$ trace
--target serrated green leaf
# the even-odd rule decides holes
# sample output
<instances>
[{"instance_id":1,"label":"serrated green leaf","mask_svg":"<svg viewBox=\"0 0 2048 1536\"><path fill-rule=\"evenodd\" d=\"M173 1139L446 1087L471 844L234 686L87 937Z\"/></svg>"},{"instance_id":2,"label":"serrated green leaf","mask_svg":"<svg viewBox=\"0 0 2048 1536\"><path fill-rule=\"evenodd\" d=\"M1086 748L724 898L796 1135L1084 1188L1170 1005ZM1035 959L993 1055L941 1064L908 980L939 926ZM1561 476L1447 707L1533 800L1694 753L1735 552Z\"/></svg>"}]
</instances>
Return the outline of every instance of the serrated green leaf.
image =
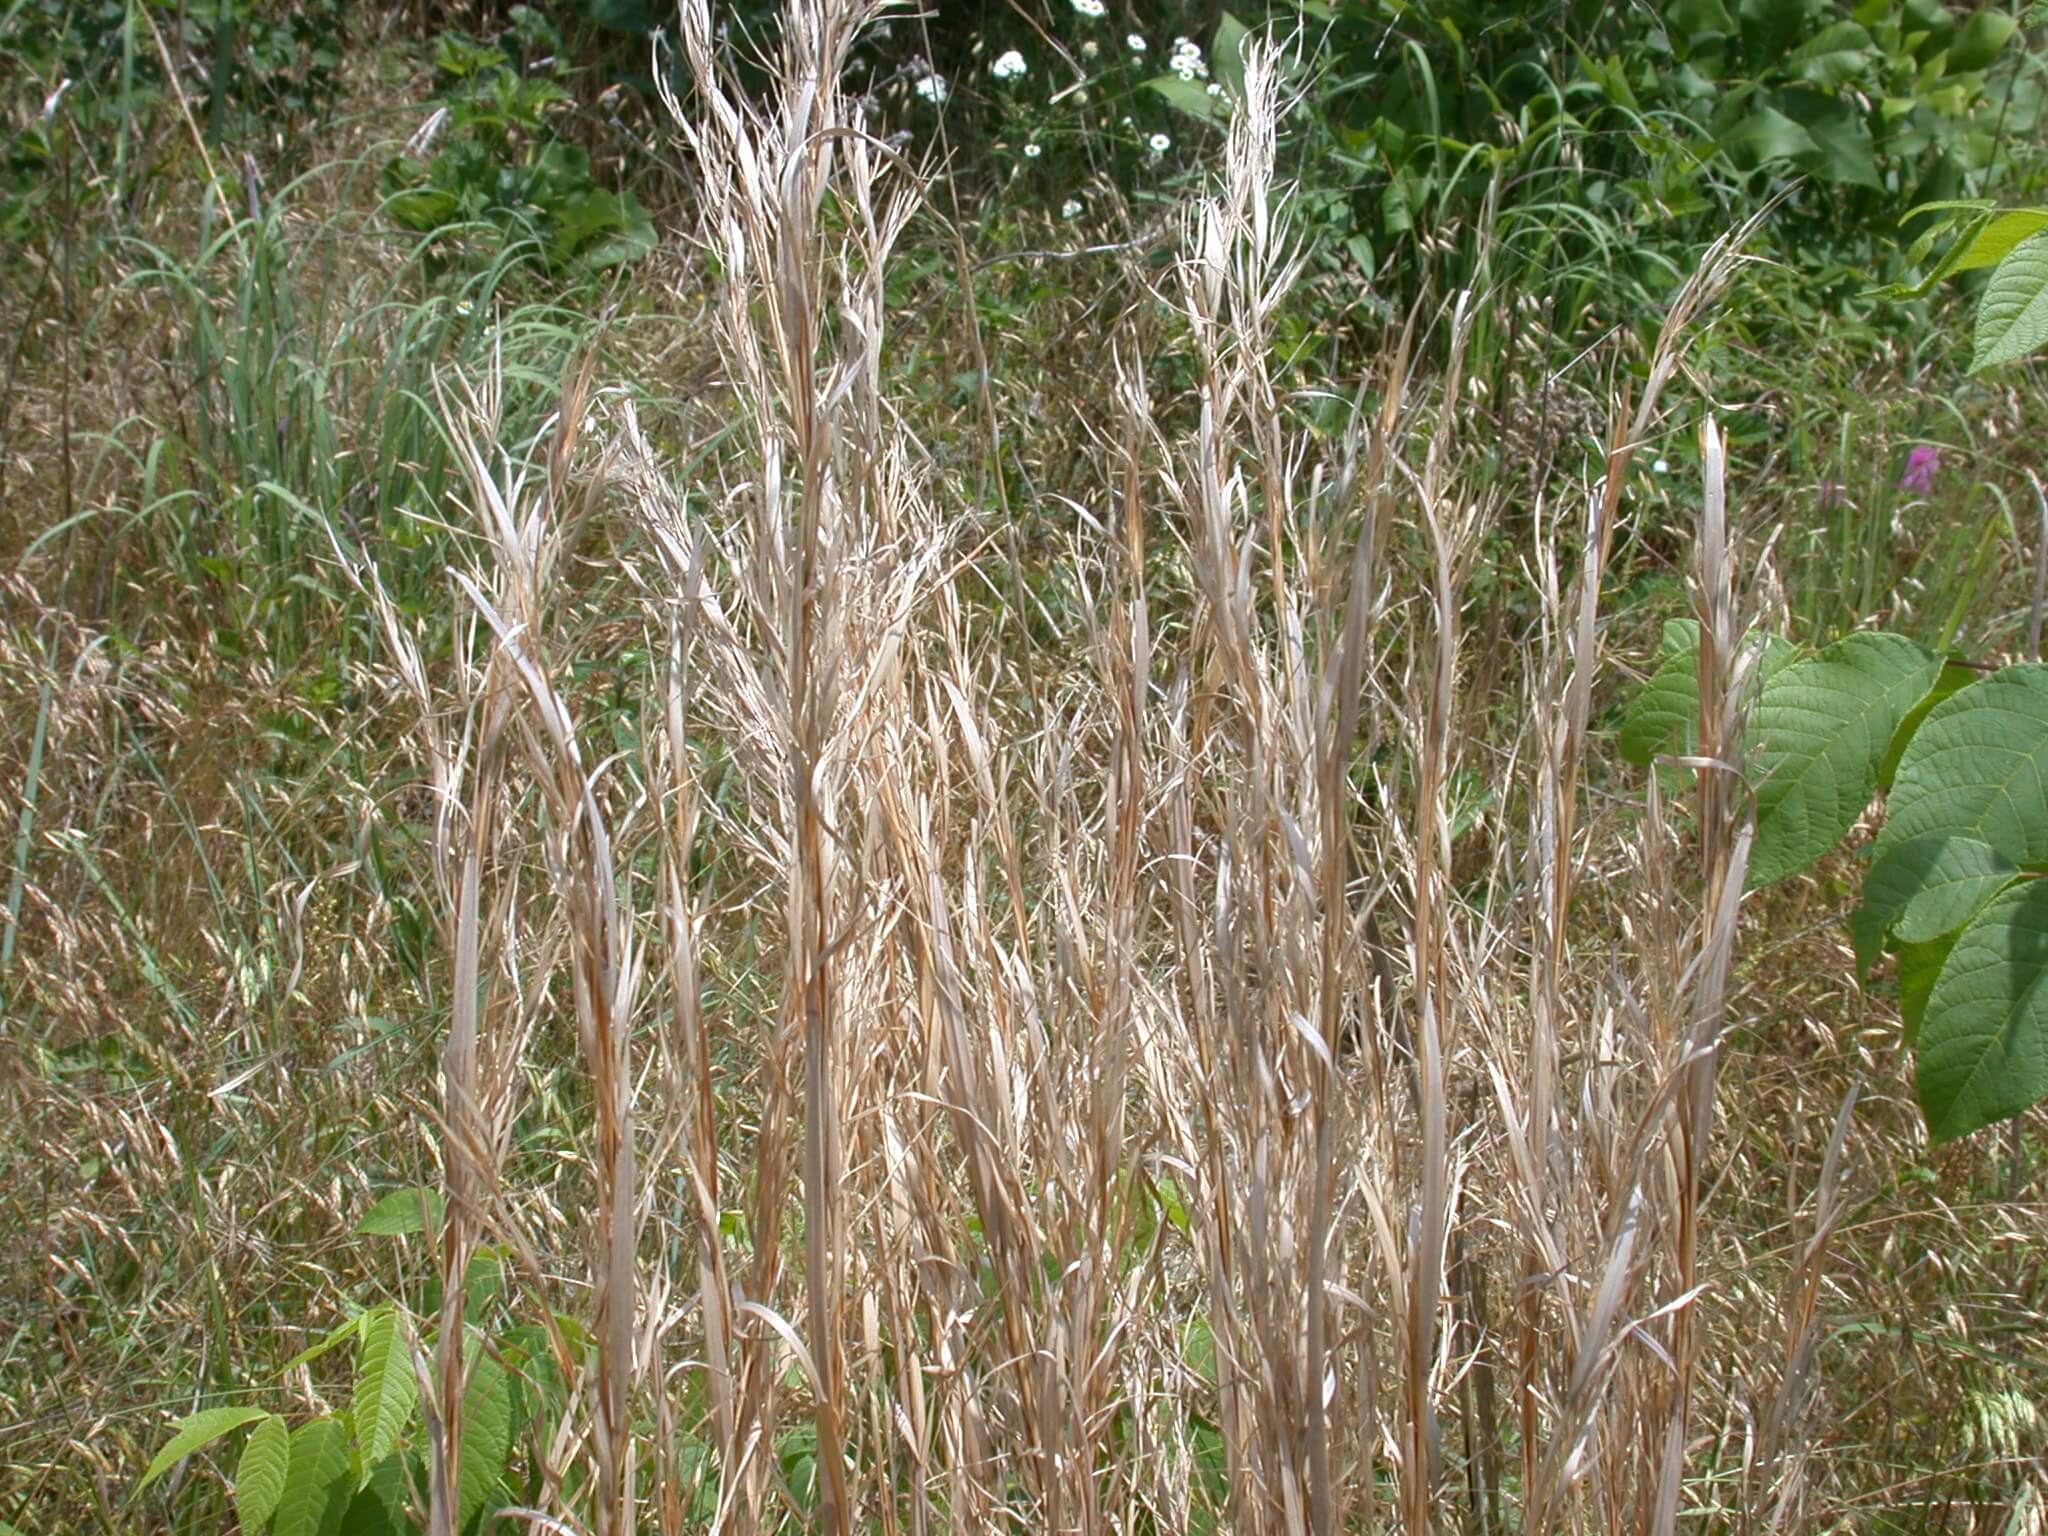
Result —
<instances>
[{"instance_id":1,"label":"serrated green leaf","mask_svg":"<svg viewBox=\"0 0 2048 1536\"><path fill-rule=\"evenodd\" d=\"M1974 373L2027 356L2048 341L2048 230L2024 238L1999 262L1980 301L1976 317L1975 348L1970 371Z\"/></svg>"},{"instance_id":2,"label":"serrated green leaf","mask_svg":"<svg viewBox=\"0 0 2048 1536\"><path fill-rule=\"evenodd\" d=\"M1902 1027L1901 1046L1912 1049L1924 1021L1931 992L1955 940L1952 934L1926 943L1900 946L1897 979Z\"/></svg>"},{"instance_id":3,"label":"serrated green leaf","mask_svg":"<svg viewBox=\"0 0 2048 1536\"><path fill-rule=\"evenodd\" d=\"M256 1426L245 1445L236 1471L233 1494L241 1531L252 1536L267 1526L280 1501L288 1467L290 1434L282 1417L267 1414Z\"/></svg>"},{"instance_id":4,"label":"serrated green leaf","mask_svg":"<svg viewBox=\"0 0 2048 1536\"><path fill-rule=\"evenodd\" d=\"M1905 637L1865 632L1847 636L1816 655L1782 669L1763 683L1751 728L1756 804L1756 831L1749 871L1749 888L1761 888L1810 866L1845 836L1875 795L1878 768L1903 717L1927 692L1940 673L1941 660Z\"/></svg>"},{"instance_id":5,"label":"serrated green leaf","mask_svg":"<svg viewBox=\"0 0 2048 1536\"><path fill-rule=\"evenodd\" d=\"M249 1406L204 1409L177 1421L173 1438L162 1447L151 1460L137 1488L138 1492L146 1489L176 1463L242 1425L268 1416L265 1410Z\"/></svg>"},{"instance_id":6,"label":"serrated green leaf","mask_svg":"<svg viewBox=\"0 0 2048 1536\"><path fill-rule=\"evenodd\" d=\"M1867 971L1883 953L1898 918L1917 891L1923 887L1929 869L1950 840L1946 835L1934 834L1906 841L1875 857L1864 882L1861 900L1848 922L1859 971Z\"/></svg>"},{"instance_id":7,"label":"serrated green leaf","mask_svg":"<svg viewBox=\"0 0 2048 1536\"><path fill-rule=\"evenodd\" d=\"M1933 986L1919 1040L1915 1093L1935 1140L1949 1140L2024 1111L2048 1093L2048 882L2026 881L1999 894L1958 937Z\"/></svg>"},{"instance_id":8,"label":"serrated green leaf","mask_svg":"<svg viewBox=\"0 0 2048 1536\"><path fill-rule=\"evenodd\" d=\"M1954 262L1946 266L1946 271L1957 272L1996 266L2023 240L2048 227L2048 209L2011 209L1986 216L1968 240L1959 242Z\"/></svg>"},{"instance_id":9,"label":"serrated green leaf","mask_svg":"<svg viewBox=\"0 0 2048 1536\"><path fill-rule=\"evenodd\" d=\"M1874 865L1865 883L1863 902L1850 922L1860 967L1868 968L1889 938L1908 944L1926 943L1955 933L2020 872L2001 852L1975 839L1933 834L1899 843Z\"/></svg>"},{"instance_id":10,"label":"serrated green leaf","mask_svg":"<svg viewBox=\"0 0 2048 1536\"><path fill-rule=\"evenodd\" d=\"M1909 742L1929 713L1944 700L1979 679L1983 674L1971 667L1950 661L1944 667L1926 696L1902 720L1878 772L1878 785L1881 790L1889 792L1894 782L1898 765Z\"/></svg>"},{"instance_id":11,"label":"serrated green leaf","mask_svg":"<svg viewBox=\"0 0 2048 1536\"><path fill-rule=\"evenodd\" d=\"M493 1497L507 1465L512 1437L512 1399L509 1379L503 1365L489 1351L479 1351L470 1364L462 1396L457 1528L466 1527L473 1516Z\"/></svg>"},{"instance_id":12,"label":"serrated green leaf","mask_svg":"<svg viewBox=\"0 0 2048 1536\"><path fill-rule=\"evenodd\" d=\"M357 1235L403 1235L421 1231L428 1225L438 1226L442 1219L443 1204L439 1192L428 1189L413 1188L393 1191L378 1199L360 1221L356 1229Z\"/></svg>"},{"instance_id":13,"label":"serrated green leaf","mask_svg":"<svg viewBox=\"0 0 2048 1536\"><path fill-rule=\"evenodd\" d=\"M1935 833L1985 842L2022 867L2048 861L2048 665L2022 664L2005 668L1954 693L1930 711L1902 754L1874 857L1881 859L1905 841Z\"/></svg>"},{"instance_id":14,"label":"serrated green leaf","mask_svg":"<svg viewBox=\"0 0 2048 1536\"><path fill-rule=\"evenodd\" d=\"M400 1455L392 1455L369 1467L362 1486L351 1499L342 1522L339 1536L411 1536L416 1528L404 1518L407 1493L404 1462Z\"/></svg>"},{"instance_id":15,"label":"serrated green leaf","mask_svg":"<svg viewBox=\"0 0 2048 1536\"><path fill-rule=\"evenodd\" d=\"M474 1320L503 1290L504 1257L501 1251L488 1246L480 1246L472 1256L465 1274L465 1306L469 1317Z\"/></svg>"},{"instance_id":16,"label":"serrated green leaf","mask_svg":"<svg viewBox=\"0 0 2048 1536\"><path fill-rule=\"evenodd\" d=\"M291 1434L287 1474L276 1512L272 1536L336 1536L352 1492L346 1430L337 1418L320 1418L300 1426Z\"/></svg>"},{"instance_id":17,"label":"serrated green leaf","mask_svg":"<svg viewBox=\"0 0 2048 1536\"><path fill-rule=\"evenodd\" d=\"M1925 943L1959 931L2020 873L2008 860L1986 844L1966 839L1945 839L1940 857L1928 872L1923 888L1914 894L1898 920L1895 931L1904 943Z\"/></svg>"},{"instance_id":18,"label":"serrated green leaf","mask_svg":"<svg viewBox=\"0 0 2048 1536\"><path fill-rule=\"evenodd\" d=\"M365 1316L351 1411L359 1451L365 1467L379 1463L395 1449L413 1415L417 1401L417 1384L412 1365L409 1337L402 1318L394 1308L385 1307Z\"/></svg>"},{"instance_id":19,"label":"serrated green leaf","mask_svg":"<svg viewBox=\"0 0 2048 1536\"><path fill-rule=\"evenodd\" d=\"M1668 657L1646 680L1630 707L1617 737L1617 750L1625 761L1644 767L1664 753L1689 751L1696 740L1698 708L1698 667L1691 649Z\"/></svg>"},{"instance_id":20,"label":"serrated green leaf","mask_svg":"<svg viewBox=\"0 0 2048 1536\"><path fill-rule=\"evenodd\" d=\"M1624 760L1643 767L1662 754L1692 752L1697 742L1698 692L1697 621L1673 620L1665 623L1659 642L1660 664L1630 705L1617 738L1617 749ZM1801 656L1798 648L1780 637L1768 637L1755 675L1759 685Z\"/></svg>"}]
</instances>

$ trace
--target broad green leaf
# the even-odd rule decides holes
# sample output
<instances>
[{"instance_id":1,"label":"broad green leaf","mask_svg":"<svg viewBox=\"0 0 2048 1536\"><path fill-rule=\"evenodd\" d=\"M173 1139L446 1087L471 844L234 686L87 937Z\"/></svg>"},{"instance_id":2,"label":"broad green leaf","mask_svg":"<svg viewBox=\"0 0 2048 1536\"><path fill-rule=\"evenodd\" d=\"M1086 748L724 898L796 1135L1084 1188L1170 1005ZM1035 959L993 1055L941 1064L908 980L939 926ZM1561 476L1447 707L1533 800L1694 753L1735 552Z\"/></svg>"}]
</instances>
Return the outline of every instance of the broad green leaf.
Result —
<instances>
[{"instance_id":1,"label":"broad green leaf","mask_svg":"<svg viewBox=\"0 0 2048 1536\"><path fill-rule=\"evenodd\" d=\"M1904 945L1899 950L1897 980L1902 1025L1901 1046L1910 1050L1914 1045L1926 1015L1930 995L1955 940L1952 935L1924 943Z\"/></svg>"},{"instance_id":2,"label":"broad green leaf","mask_svg":"<svg viewBox=\"0 0 2048 1536\"><path fill-rule=\"evenodd\" d=\"M1659 754L1688 751L1696 739L1698 707L1698 667L1691 649L1666 659L1645 682L1627 712L1617 739L1617 749L1625 761L1641 766L1648 766Z\"/></svg>"},{"instance_id":3,"label":"broad green leaf","mask_svg":"<svg viewBox=\"0 0 2048 1536\"><path fill-rule=\"evenodd\" d=\"M500 1250L482 1245L472 1256L465 1274L465 1303L467 1314L474 1320L503 1290L504 1257Z\"/></svg>"},{"instance_id":4,"label":"broad green leaf","mask_svg":"<svg viewBox=\"0 0 2048 1536\"><path fill-rule=\"evenodd\" d=\"M359 1452L365 1467L382 1462L396 1447L412 1417L417 1403L417 1384L410 1355L410 1342L403 1320L394 1308L385 1307L365 1316L351 1411Z\"/></svg>"},{"instance_id":5,"label":"broad green leaf","mask_svg":"<svg viewBox=\"0 0 2048 1536\"><path fill-rule=\"evenodd\" d=\"M1691 752L1696 745L1698 708L1697 621L1673 620L1665 623L1659 646L1660 663L1630 705L1617 737L1617 748L1624 760L1645 767L1662 754ZM1799 658L1799 649L1781 637L1767 637L1756 677L1766 680Z\"/></svg>"},{"instance_id":6,"label":"broad green leaf","mask_svg":"<svg viewBox=\"0 0 2048 1536\"><path fill-rule=\"evenodd\" d=\"M1935 1140L1946 1141L2022 1112L2048 1093L2048 883L2028 880L1999 894L1957 939L1934 984L1919 1038L1915 1092Z\"/></svg>"},{"instance_id":7,"label":"broad green leaf","mask_svg":"<svg viewBox=\"0 0 2048 1536\"><path fill-rule=\"evenodd\" d=\"M443 1202L438 1191L414 1188L393 1191L378 1199L360 1221L356 1229L358 1235L403 1235L421 1231L428 1225L438 1226L442 1221Z\"/></svg>"},{"instance_id":8,"label":"broad green leaf","mask_svg":"<svg viewBox=\"0 0 2048 1536\"><path fill-rule=\"evenodd\" d=\"M1911 839L1892 847L1874 863L1865 883L1862 903L1849 921L1859 967L1867 970L1894 935L1903 943L1923 943L1954 933L2020 872L2005 856L1981 841L1936 833Z\"/></svg>"},{"instance_id":9,"label":"broad green leaf","mask_svg":"<svg viewBox=\"0 0 2048 1536\"><path fill-rule=\"evenodd\" d=\"M1879 788L1887 792L1892 788L1899 763L1910 740L1930 712L1947 698L1979 679L1983 674L1974 668L1951 661L1944 666L1935 683L1926 696L1909 712L1898 728L1878 772Z\"/></svg>"},{"instance_id":10,"label":"broad green leaf","mask_svg":"<svg viewBox=\"0 0 2048 1536\"><path fill-rule=\"evenodd\" d=\"M1759 105L1741 114L1721 137L1716 147L1741 169L1750 170L1773 160L1797 158L1815 153L1819 147L1806 129L1774 107Z\"/></svg>"},{"instance_id":11,"label":"broad green leaf","mask_svg":"<svg viewBox=\"0 0 2048 1536\"><path fill-rule=\"evenodd\" d=\"M2039 232L2021 241L1999 262L1981 299L1976 316L1975 349L1970 369L1973 373L2029 355L2048 340L2048 231Z\"/></svg>"},{"instance_id":12,"label":"broad green leaf","mask_svg":"<svg viewBox=\"0 0 2048 1536\"><path fill-rule=\"evenodd\" d=\"M1739 0L1737 12L1748 62L1760 71L1779 62L1810 25L1818 8L1814 0Z\"/></svg>"},{"instance_id":13,"label":"broad green leaf","mask_svg":"<svg viewBox=\"0 0 2048 1536\"><path fill-rule=\"evenodd\" d=\"M509 1378L501 1362L487 1350L479 1350L469 1366L462 1399L457 1528L464 1527L494 1494L506 1468L512 1437L512 1402Z\"/></svg>"},{"instance_id":14,"label":"broad green leaf","mask_svg":"<svg viewBox=\"0 0 2048 1536\"><path fill-rule=\"evenodd\" d=\"M176 1463L242 1425L268 1416L265 1410L249 1406L238 1406L203 1410L178 1420L173 1438L158 1451L149 1464L138 1486L137 1492L147 1488Z\"/></svg>"},{"instance_id":15,"label":"broad green leaf","mask_svg":"<svg viewBox=\"0 0 2048 1536\"><path fill-rule=\"evenodd\" d=\"M352 1492L346 1430L337 1418L321 1418L302 1425L291 1434L287 1475L275 1515L273 1536L336 1536Z\"/></svg>"},{"instance_id":16,"label":"broad green leaf","mask_svg":"<svg viewBox=\"0 0 2048 1536\"><path fill-rule=\"evenodd\" d=\"M552 211L551 259L559 264L578 259L594 270L632 262L652 250L658 241L648 212L631 193L589 189L567 196Z\"/></svg>"},{"instance_id":17,"label":"broad green leaf","mask_svg":"<svg viewBox=\"0 0 2048 1536\"><path fill-rule=\"evenodd\" d=\"M1940 672L1941 660L1916 644L1895 634L1863 633L1846 636L1817 655L1784 668L1764 682L1751 727L1757 822L1749 873L1749 888L1760 888L1808 867L1848 834L1875 794L1878 767L1903 717L1930 689Z\"/></svg>"},{"instance_id":18,"label":"broad green leaf","mask_svg":"<svg viewBox=\"0 0 2048 1536\"><path fill-rule=\"evenodd\" d=\"M1144 86L1163 98L1169 106L1182 113L1205 123L1220 124L1227 120L1229 109L1225 100L1209 95L1200 81L1185 80L1173 73L1144 81Z\"/></svg>"},{"instance_id":19,"label":"broad green leaf","mask_svg":"<svg viewBox=\"0 0 2048 1536\"><path fill-rule=\"evenodd\" d=\"M1816 147L1812 152L1798 157L1801 167L1834 184L1878 188L1880 184L1871 134L1864 114L1847 99L1813 90L1794 89L1781 92L1777 101L1787 116L1807 132Z\"/></svg>"},{"instance_id":20,"label":"broad green leaf","mask_svg":"<svg viewBox=\"0 0 2048 1536\"><path fill-rule=\"evenodd\" d=\"M342 1522L339 1536L412 1536L416 1528L405 1516L407 1492L404 1461L395 1453L368 1467L362 1487L351 1498Z\"/></svg>"},{"instance_id":21,"label":"broad green leaf","mask_svg":"<svg viewBox=\"0 0 2048 1536\"><path fill-rule=\"evenodd\" d=\"M1941 834L1933 834L1904 842L1884 853L1875 855L1864 882L1861 900L1848 922L1859 971L1867 971L1882 956L1897 920L1916 892L1924 886L1928 870L1951 839Z\"/></svg>"},{"instance_id":22,"label":"broad green leaf","mask_svg":"<svg viewBox=\"0 0 2048 1536\"><path fill-rule=\"evenodd\" d=\"M242 1531L250 1536L266 1527L278 1506L288 1470L290 1435L284 1420L274 1414L265 1416L256 1426L245 1445L236 1473L233 1491L238 1520Z\"/></svg>"},{"instance_id":23,"label":"broad green leaf","mask_svg":"<svg viewBox=\"0 0 2048 1536\"><path fill-rule=\"evenodd\" d=\"M1957 932L2020 873L1998 850L1972 839L1944 839L1942 850L1921 889L1911 897L1894 930L1903 942L1923 943Z\"/></svg>"},{"instance_id":24,"label":"broad green leaf","mask_svg":"<svg viewBox=\"0 0 2048 1536\"><path fill-rule=\"evenodd\" d=\"M2017 29L2018 24L2014 17L2002 9L1987 6L1974 12L1961 27L1948 51L1947 69L1950 74L1975 72L1984 69L1993 62Z\"/></svg>"},{"instance_id":25,"label":"broad green leaf","mask_svg":"<svg viewBox=\"0 0 2048 1536\"><path fill-rule=\"evenodd\" d=\"M1239 101L1243 100L1245 67L1243 51L1251 35L1246 24L1226 10L1220 16L1211 53L1211 62L1215 77L1223 86L1229 99Z\"/></svg>"},{"instance_id":26,"label":"broad green leaf","mask_svg":"<svg viewBox=\"0 0 2048 1536\"><path fill-rule=\"evenodd\" d=\"M1945 267L1947 272L1974 270L1996 266L2021 242L2048 226L2048 209L2011 209L1987 216L1968 240L1959 242L1955 259Z\"/></svg>"},{"instance_id":27,"label":"broad green leaf","mask_svg":"<svg viewBox=\"0 0 2048 1536\"><path fill-rule=\"evenodd\" d=\"M2011 665L1956 692L1931 710L1902 753L1875 855L1879 859L1911 839L1933 834L1969 838L1988 844L2020 867L2048 861L2048 665Z\"/></svg>"},{"instance_id":28,"label":"broad green leaf","mask_svg":"<svg viewBox=\"0 0 2048 1536\"><path fill-rule=\"evenodd\" d=\"M1837 87L1863 77L1868 70L1873 41L1868 31L1856 22L1844 20L1827 25L1790 54L1785 61L1786 66L1797 78L1826 87Z\"/></svg>"}]
</instances>

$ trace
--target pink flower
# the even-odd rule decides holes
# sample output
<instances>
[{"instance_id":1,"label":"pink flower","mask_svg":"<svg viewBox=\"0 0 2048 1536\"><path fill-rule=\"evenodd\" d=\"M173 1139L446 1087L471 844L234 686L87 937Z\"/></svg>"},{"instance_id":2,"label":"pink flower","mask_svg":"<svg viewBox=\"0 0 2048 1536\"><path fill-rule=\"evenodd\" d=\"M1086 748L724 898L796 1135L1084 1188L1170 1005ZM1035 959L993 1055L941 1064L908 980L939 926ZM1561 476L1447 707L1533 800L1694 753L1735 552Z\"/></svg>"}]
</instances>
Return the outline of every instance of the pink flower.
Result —
<instances>
[{"instance_id":1,"label":"pink flower","mask_svg":"<svg viewBox=\"0 0 2048 1536\"><path fill-rule=\"evenodd\" d=\"M1934 478L1940 466L1939 449L1931 445L1919 445L1910 450L1903 473L1897 483L1897 488L1919 496L1932 492Z\"/></svg>"}]
</instances>

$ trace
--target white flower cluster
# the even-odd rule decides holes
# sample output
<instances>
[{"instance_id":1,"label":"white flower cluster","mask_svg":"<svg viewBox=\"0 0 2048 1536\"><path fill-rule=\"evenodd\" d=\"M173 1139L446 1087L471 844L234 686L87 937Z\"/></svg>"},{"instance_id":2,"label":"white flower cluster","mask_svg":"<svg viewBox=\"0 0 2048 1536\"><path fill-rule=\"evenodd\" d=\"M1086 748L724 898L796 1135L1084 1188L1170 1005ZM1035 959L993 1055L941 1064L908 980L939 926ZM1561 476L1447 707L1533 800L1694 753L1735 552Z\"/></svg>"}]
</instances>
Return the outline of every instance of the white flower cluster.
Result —
<instances>
[{"instance_id":1,"label":"white flower cluster","mask_svg":"<svg viewBox=\"0 0 2048 1536\"><path fill-rule=\"evenodd\" d=\"M1027 71L1027 63L1019 50L1010 49L997 58L991 68L993 76L1001 81L1023 76Z\"/></svg>"},{"instance_id":2,"label":"white flower cluster","mask_svg":"<svg viewBox=\"0 0 2048 1536\"><path fill-rule=\"evenodd\" d=\"M948 85L945 77L937 72L933 72L922 77L916 83L915 89L918 96L934 104L941 104L946 100L948 93Z\"/></svg>"},{"instance_id":3,"label":"white flower cluster","mask_svg":"<svg viewBox=\"0 0 2048 1536\"><path fill-rule=\"evenodd\" d=\"M1209 71L1201 47L1188 37L1182 36L1176 38L1169 60L1169 67L1184 83L1208 78Z\"/></svg>"},{"instance_id":4,"label":"white flower cluster","mask_svg":"<svg viewBox=\"0 0 2048 1536\"><path fill-rule=\"evenodd\" d=\"M1106 15L1106 5L1103 0L1070 0L1072 8L1077 14L1089 19L1098 19Z\"/></svg>"}]
</instances>

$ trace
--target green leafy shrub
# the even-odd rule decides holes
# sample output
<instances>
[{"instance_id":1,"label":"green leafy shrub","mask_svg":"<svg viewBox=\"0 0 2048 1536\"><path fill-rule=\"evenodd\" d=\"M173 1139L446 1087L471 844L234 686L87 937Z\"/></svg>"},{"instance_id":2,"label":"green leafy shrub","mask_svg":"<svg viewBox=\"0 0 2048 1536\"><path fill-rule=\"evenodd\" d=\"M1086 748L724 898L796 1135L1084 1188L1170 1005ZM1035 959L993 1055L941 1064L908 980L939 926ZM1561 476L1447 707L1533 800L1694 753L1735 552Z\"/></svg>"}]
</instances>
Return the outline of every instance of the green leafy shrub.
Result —
<instances>
[{"instance_id":1,"label":"green leafy shrub","mask_svg":"<svg viewBox=\"0 0 2048 1536\"><path fill-rule=\"evenodd\" d=\"M285 1374L353 1346L345 1409L297 1420L250 1404L203 1409L180 1420L143 1473L137 1492L148 1489L179 1462L245 1430L231 1492L242 1532L287 1536L408 1536L421 1528L414 1510L424 1507L427 1450L420 1441L420 1380L434 1349L431 1335L404 1307L386 1302L356 1313L284 1365ZM504 1324L498 1305L504 1254L484 1247L470 1265L464 1304L465 1351L458 1526L465 1532L480 1531L489 1509L536 1493L538 1468L521 1468L514 1452L526 1432L549 1433L564 1407L565 1388L546 1327ZM421 1232L440 1219L440 1198L433 1191L403 1188L378 1199L356 1227L360 1237L404 1237ZM573 1318L557 1317L553 1330L570 1348L581 1348L583 1336ZM428 1294L425 1314L438 1312L438 1296Z\"/></svg>"},{"instance_id":2,"label":"green leafy shrub","mask_svg":"<svg viewBox=\"0 0 2048 1536\"><path fill-rule=\"evenodd\" d=\"M1761 888L1808 869L1849 834L1878 791L1886 792L1886 815L1850 928L1860 966L1867 968L1888 952L1897 957L1904 1041L1916 1054L1916 1093L1931 1132L1944 1141L2018 1114L2048 1095L2048 887L2039 882L2048 871L2048 665L2017 663L1981 676L1900 636L1871 632L1846 637L1812 656L1768 640L1756 666L1750 730L1756 825L1747 883ZM1638 694L1619 738L1621 754L1639 764L1690 752L1697 701L1697 632L1675 625L1667 632L1665 658Z\"/></svg>"},{"instance_id":3,"label":"green leafy shrub","mask_svg":"<svg viewBox=\"0 0 2048 1536\"><path fill-rule=\"evenodd\" d=\"M406 229L437 236L444 247L454 247L463 234L483 232L487 247L525 247L549 271L581 277L635 260L652 249L656 239L648 212L631 192L600 185L587 150L558 135L553 120L572 98L550 74L521 72L502 49L450 33L439 39L436 55L440 102L406 153L388 161L381 176L387 216Z\"/></svg>"}]
</instances>

